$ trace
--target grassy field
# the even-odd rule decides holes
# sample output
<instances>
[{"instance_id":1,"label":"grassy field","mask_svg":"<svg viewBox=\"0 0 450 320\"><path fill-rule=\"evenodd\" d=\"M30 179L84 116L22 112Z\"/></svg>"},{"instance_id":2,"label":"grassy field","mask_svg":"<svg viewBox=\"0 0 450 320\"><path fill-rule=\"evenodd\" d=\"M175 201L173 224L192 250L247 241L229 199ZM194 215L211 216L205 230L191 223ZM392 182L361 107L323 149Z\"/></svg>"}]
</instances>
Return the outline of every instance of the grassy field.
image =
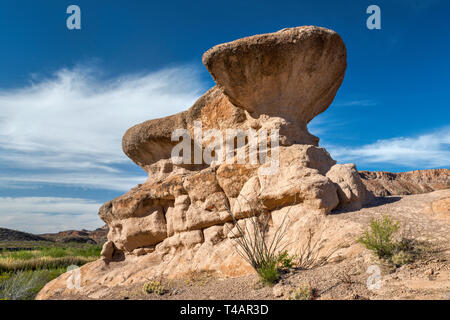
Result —
<instances>
[{"instance_id":1,"label":"grassy field","mask_svg":"<svg viewBox=\"0 0 450 320\"><path fill-rule=\"evenodd\" d=\"M61 274L67 271L67 267L73 265L80 266L88 262L94 261L100 257L101 245L84 244L76 243L57 243L37 241L24 241L20 242L0 242L0 300L13 300L34 299L35 296L44 285Z\"/></svg>"}]
</instances>

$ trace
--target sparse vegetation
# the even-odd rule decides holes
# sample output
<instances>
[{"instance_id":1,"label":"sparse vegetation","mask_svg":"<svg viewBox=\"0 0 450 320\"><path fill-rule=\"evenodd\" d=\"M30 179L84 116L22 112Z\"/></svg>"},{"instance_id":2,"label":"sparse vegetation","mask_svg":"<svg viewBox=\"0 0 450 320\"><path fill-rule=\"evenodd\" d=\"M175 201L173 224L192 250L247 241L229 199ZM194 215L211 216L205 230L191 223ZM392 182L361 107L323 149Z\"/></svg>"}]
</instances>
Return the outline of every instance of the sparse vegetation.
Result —
<instances>
[{"instance_id":1,"label":"sparse vegetation","mask_svg":"<svg viewBox=\"0 0 450 320\"><path fill-rule=\"evenodd\" d=\"M32 250L22 250L10 252L7 251L0 253L0 272L6 272L22 270L32 270L53 269L66 267L72 265L82 265L88 262L95 260L100 256L101 248L99 245L83 245L85 246L69 247L45 247Z\"/></svg>"},{"instance_id":2,"label":"sparse vegetation","mask_svg":"<svg viewBox=\"0 0 450 320\"><path fill-rule=\"evenodd\" d=\"M288 226L287 213L284 217L280 225L275 230L270 239L268 235L269 227L270 214L265 214L264 207L261 203L252 203L247 201L251 211L247 219L242 225L235 217L229 208L228 210L233 220L237 233L230 229L237 245L235 247L238 254L252 266L259 276L262 282L269 285L274 284L280 277L278 269L279 263L279 251L283 252L282 241Z\"/></svg>"},{"instance_id":3,"label":"sparse vegetation","mask_svg":"<svg viewBox=\"0 0 450 320\"><path fill-rule=\"evenodd\" d=\"M390 260L396 267L400 267L401 266L409 263L413 261L413 256L410 252L404 251L399 251L392 255L392 256Z\"/></svg>"},{"instance_id":4,"label":"sparse vegetation","mask_svg":"<svg viewBox=\"0 0 450 320\"><path fill-rule=\"evenodd\" d=\"M79 266L95 260L99 257L74 257L68 256L57 258L47 257L28 259L14 259L8 258L4 259L0 259L0 272L11 272L25 270L36 270L51 269L67 267L71 265L77 265Z\"/></svg>"},{"instance_id":5,"label":"sparse vegetation","mask_svg":"<svg viewBox=\"0 0 450 320\"><path fill-rule=\"evenodd\" d=\"M308 284L303 284L305 285L302 285L296 289L293 290L290 297L291 300L312 300L314 296L314 291L312 287Z\"/></svg>"},{"instance_id":6,"label":"sparse vegetation","mask_svg":"<svg viewBox=\"0 0 450 320\"><path fill-rule=\"evenodd\" d=\"M396 234L400 227L400 224L391 220L390 218L386 216L381 219L371 221L369 230L365 232L358 240L361 243L368 249L372 251L381 259L383 259L397 267L399 267L414 261L421 255L423 250L420 247L424 245L413 239L408 238L403 234L399 240L395 240Z\"/></svg>"},{"instance_id":7,"label":"sparse vegetation","mask_svg":"<svg viewBox=\"0 0 450 320\"><path fill-rule=\"evenodd\" d=\"M290 255L287 250L283 250L285 251L280 252L278 256L278 263L280 267L285 269L289 269L293 268L295 264L295 259L296 261L297 257L296 255Z\"/></svg>"},{"instance_id":8,"label":"sparse vegetation","mask_svg":"<svg viewBox=\"0 0 450 320\"><path fill-rule=\"evenodd\" d=\"M395 243L393 239L394 234L398 231L399 227L399 223L395 222L391 219L386 216L381 219L375 219L370 222L370 226L369 230L364 232L364 234L357 240L362 244L368 249L372 251L380 258L390 259L397 249L399 245Z\"/></svg>"},{"instance_id":9,"label":"sparse vegetation","mask_svg":"<svg viewBox=\"0 0 450 320\"><path fill-rule=\"evenodd\" d=\"M146 294L150 294L154 293L158 295L163 295L167 291L165 287L162 285L160 281L149 281L143 285L142 291Z\"/></svg>"},{"instance_id":10,"label":"sparse vegetation","mask_svg":"<svg viewBox=\"0 0 450 320\"><path fill-rule=\"evenodd\" d=\"M0 299L6 300L27 299L33 299L44 285L61 274L67 271L67 267L71 265L76 265L80 266L88 262L98 259L101 249L101 245L75 244L57 244L44 242L48 246L42 246L43 242L23 241L24 242L16 243L7 242L0 252Z\"/></svg>"},{"instance_id":11,"label":"sparse vegetation","mask_svg":"<svg viewBox=\"0 0 450 320\"><path fill-rule=\"evenodd\" d=\"M66 271L64 267L61 269L30 271L20 271L16 273L3 274L0 278L0 300L29 300L34 299L35 295L41 290L44 285Z\"/></svg>"},{"instance_id":12,"label":"sparse vegetation","mask_svg":"<svg viewBox=\"0 0 450 320\"><path fill-rule=\"evenodd\" d=\"M262 282L269 285L273 285L279 278L280 276L278 268L278 265L276 260L268 260L263 263L260 266L257 270L257 272Z\"/></svg>"}]
</instances>

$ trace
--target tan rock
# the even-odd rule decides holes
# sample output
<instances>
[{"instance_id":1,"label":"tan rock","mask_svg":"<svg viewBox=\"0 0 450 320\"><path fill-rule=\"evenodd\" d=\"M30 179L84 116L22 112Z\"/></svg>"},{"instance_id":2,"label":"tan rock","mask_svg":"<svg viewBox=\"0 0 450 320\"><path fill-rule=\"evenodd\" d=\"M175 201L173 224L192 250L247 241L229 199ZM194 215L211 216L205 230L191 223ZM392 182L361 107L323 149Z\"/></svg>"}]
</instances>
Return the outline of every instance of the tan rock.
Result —
<instances>
[{"instance_id":1,"label":"tan rock","mask_svg":"<svg viewBox=\"0 0 450 320\"><path fill-rule=\"evenodd\" d=\"M317 145L318 139L307 132L306 124L319 114L327 109L331 103L344 77L346 66L346 49L344 43L337 33L328 29L309 26L294 28L284 29L274 33L252 36L216 46L206 52L203 57L203 62L217 83L233 104L248 111L255 119L262 115L268 115L272 117L281 117L290 122L286 125L298 135L293 140L298 143ZM295 130L294 127L302 130Z\"/></svg>"},{"instance_id":2,"label":"tan rock","mask_svg":"<svg viewBox=\"0 0 450 320\"><path fill-rule=\"evenodd\" d=\"M210 227L203 230L205 242L209 242L213 244L214 245L221 241L225 239L224 230L224 229L223 225L217 225Z\"/></svg>"},{"instance_id":3,"label":"tan rock","mask_svg":"<svg viewBox=\"0 0 450 320\"><path fill-rule=\"evenodd\" d=\"M101 255L104 259L109 260L110 260L113 258L114 250L115 252L115 247L114 242L110 241L106 241L108 242L105 242L102 248Z\"/></svg>"},{"instance_id":4,"label":"tan rock","mask_svg":"<svg viewBox=\"0 0 450 320\"><path fill-rule=\"evenodd\" d=\"M327 172L326 176L337 185L337 189L340 207L345 208L359 209L370 199L370 195L362 182L360 177L354 164L336 164Z\"/></svg>"},{"instance_id":5,"label":"tan rock","mask_svg":"<svg viewBox=\"0 0 450 320\"><path fill-rule=\"evenodd\" d=\"M237 197L245 183L255 174L257 167L249 164L231 164L223 163L218 168L216 176L219 184L225 193L227 197L231 198Z\"/></svg>"},{"instance_id":6,"label":"tan rock","mask_svg":"<svg viewBox=\"0 0 450 320\"><path fill-rule=\"evenodd\" d=\"M108 237L108 241L113 241L116 247L120 250L132 251L138 247L149 246L159 243L167 237L167 231L166 222L162 210L157 210L152 212L146 217L124 219L112 222L111 228Z\"/></svg>"}]
</instances>

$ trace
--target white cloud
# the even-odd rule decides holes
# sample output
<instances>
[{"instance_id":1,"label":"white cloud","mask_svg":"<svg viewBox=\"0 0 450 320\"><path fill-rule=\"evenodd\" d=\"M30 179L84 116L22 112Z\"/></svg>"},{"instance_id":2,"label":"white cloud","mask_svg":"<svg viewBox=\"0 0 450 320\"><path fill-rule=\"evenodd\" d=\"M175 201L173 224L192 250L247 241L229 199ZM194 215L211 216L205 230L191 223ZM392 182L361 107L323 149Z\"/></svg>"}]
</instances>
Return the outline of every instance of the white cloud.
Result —
<instances>
[{"instance_id":1,"label":"white cloud","mask_svg":"<svg viewBox=\"0 0 450 320\"><path fill-rule=\"evenodd\" d=\"M0 197L0 226L13 229L34 233L43 233L74 229L94 229L105 224L96 215L101 204L91 200L75 198L29 197L19 197L15 198L5 197Z\"/></svg>"},{"instance_id":2,"label":"white cloud","mask_svg":"<svg viewBox=\"0 0 450 320\"><path fill-rule=\"evenodd\" d=\"M35 189L37 185L47 184L57 186L69 186L89 188L95 189L110 190L125 192L136 186L137 184L144 183L146 179L145 175L137 176L133 176L128 173L118 172L117 174L113 173L104 173L98 172L90 174L84 173L62 172L64 173L30 174L17 174L13 176L8 175L2 176L0 174L0 181L2 186L17 189Z\"/></svg>"},{"instance_id":3,"label":"white cloud","mask_svg":"<svg viewBox=\"0 0 450 320\"><path fill-rule=\"evenodd\" d=\"M357 100L339 101L332 104L335 106L343 106L341 107L350 106L360 106L364 107L375 106L378 104L375 101L367 99L360 99L362 100Z\"/></svg>"},{"instance_id":4,"label":"white cloud","mask_svg":"<svg viewBox=\"0 0 450 320\"><path fill-rule=\"evenodd\" d=\"M64 69L56 73L53 77L35 82L27 87L13 90L0 90L0 167L5 168L0 176L1 180L12 183L19 180L24 184L28 176L30 182L36 183L40 178L43 183L57 182L107 188L109 178L113 189L122 189L122 177L129 179L129 175L118 169L117 165L123 163L132 163L123 153L121 147L121 138L128 128L143 121L166 116L187 109L202 92L203 88L195 71L187 67L178 67L145 74L123 76L112 80L103 81L94 76L99 71L86 68ZM13 174L11 169L26 170L34 170L34 173L20 176ZM50 174L41 174L43 169ZM85 176L90 181L83 181ZM100 183L94 183L97 178Z\"/></svg>"},{"instance_id":5,"label":"white cloud","mask_svg":"<svg viewBox=\"0 0 450 320\"><path fill-rule=\"evenodd\" d=\"M340 162L349 161L359 164L372 164L376 163L391 164L409 167L417 169L422 168L429 168L450 167L450 126L443 129L430 133L414 137L399 137L390 139L380 140L374 143L356 147L326 146L331 155Z\"/></svg>"}]
</instances>

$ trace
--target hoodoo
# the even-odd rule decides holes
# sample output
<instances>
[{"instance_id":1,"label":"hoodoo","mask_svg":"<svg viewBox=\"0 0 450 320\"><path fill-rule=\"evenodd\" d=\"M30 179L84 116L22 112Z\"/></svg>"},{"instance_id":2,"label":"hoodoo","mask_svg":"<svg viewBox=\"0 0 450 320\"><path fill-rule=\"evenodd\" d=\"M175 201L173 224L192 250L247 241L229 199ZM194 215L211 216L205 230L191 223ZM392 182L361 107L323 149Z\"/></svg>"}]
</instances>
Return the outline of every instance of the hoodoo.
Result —
<instances>
[{"instance_id":1,"label":"hoodoo","mask_svg":"<svg viewBox=\"0 0 450 320\"><path fill-rule=\"evenodd\" d=\"M333 244L333 240L356 230L352 223L331 221L327 215L334 209L358 210L371 197L353 164L338 165L325 149L319 147L319 139L308 132L307 125L313 118L327 109L333 100L344 78L346 66L346 48L340 36L332 30L311 26L279 30L274 33L252 36L216 46L206 52L203 57L203 62L217 84L208 91L188 110L165 118L146 121L129 129L123 137L123 149L125 154L148 173L148 180L122 196L108 202L100 208L99 215L109 226L108 240L103 248L103 259L81 267L83 295L99 297L113 286L139 282L153 276L178 277L192 270L209 270L225 276L235 276L252 272L251 268L236 252L233 246L235 234L231 212L242 225L248 221L252 204L259 203L259 213L270 217L270 230L276 230L287 214L289 223L286 233L287 248L293 252L304 242L307 230L313 228ZM171 158L172 149L179 142L172 139L173 130L184 129L194 137L194 122L201 122L203 130L216 129L225 136L227 130L279 131L278 150L272 150L273 145L268 146L268 153L278 155L278 168L269 175L262 170L268 163L217 162L194 164L175 164ZM49 283L41 292L38 298L46 298L57 292L62 295L69 290L64 284L67 274ZM355 252L354 246L348 246L335 254L350 255ZM197 147L204 149L209 141L203 138ZM247 138L243 149L248 150L250 143ZM332 223L335 231L326 232Z\"/></svg>"}]
</instances>

